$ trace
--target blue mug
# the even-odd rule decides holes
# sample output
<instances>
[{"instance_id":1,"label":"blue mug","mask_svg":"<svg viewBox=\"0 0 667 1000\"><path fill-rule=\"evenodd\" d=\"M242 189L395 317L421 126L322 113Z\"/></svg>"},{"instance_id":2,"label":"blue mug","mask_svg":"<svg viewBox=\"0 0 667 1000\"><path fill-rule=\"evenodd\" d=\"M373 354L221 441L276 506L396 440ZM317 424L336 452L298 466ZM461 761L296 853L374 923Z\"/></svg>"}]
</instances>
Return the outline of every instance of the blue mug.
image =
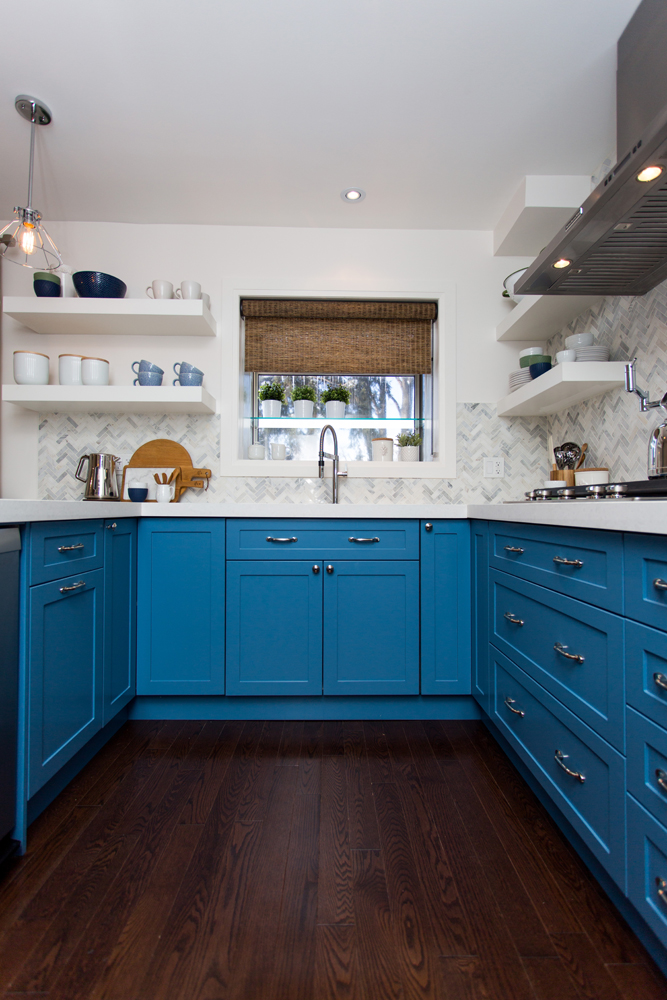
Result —
<instances>
[{"instance_id":1,"label":"blue mug","mask_svg":"<svg viewBox=\"0 0 667 1000\"><path fill-rule=\"evenodd\" d=\"M156 365L146 360L139 361L141 362L136 361L132 363L132 371L137 375L142 372L151 372L163 375L164 371ZM138 369L134 367L138 365Z\"/></svg>"},{"instance_id":2,"label":"blue mug","mask_svg":"<svg viewBox=\"0 0 667 1000\"><path fill-rule=\"evenodd\" d=\"M191 373L198 374L203 376L203 372L194 366L186 362L176 363L173 366L174 373L178 376Z\"/></svg>"},{"instance_id":3,"label":"blue mug","mask_svg":"<svg viewBox=\"0 0 667 1000\"><path fill-rule=\"evenodd\" d=\"M173 385L179 384L188 387L201 386L203 379L203 373L197 371L188 373L182 371L178 378L173 380Z\"/></svg>"},{"instance_id":4,"label":"blue mug","mask_svg":"<svg viewBox=\"0 0 667 1000\"><path fill-rule=\"evenodd\" d=\"M161 386L163 377L162 373L155 371L139 371L138 376L133 383L135 386L137 383L141 386Z\"/></svg>"}]
</instances>

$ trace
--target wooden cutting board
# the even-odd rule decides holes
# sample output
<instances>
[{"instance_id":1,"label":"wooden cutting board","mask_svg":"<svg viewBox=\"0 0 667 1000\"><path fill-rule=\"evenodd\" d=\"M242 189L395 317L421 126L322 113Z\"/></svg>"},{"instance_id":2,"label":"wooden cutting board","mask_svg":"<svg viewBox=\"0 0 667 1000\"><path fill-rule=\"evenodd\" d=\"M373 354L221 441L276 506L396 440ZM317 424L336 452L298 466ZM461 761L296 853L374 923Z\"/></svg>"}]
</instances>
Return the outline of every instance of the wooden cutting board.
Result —
<instances>
[{"instance_id":1,"label":"wooden cutting board","mask_svg":"<svg viewBox=\"0 0 667 1000\"><path fill-rule=\"evenodd\" d=\"M168 439L156 439L141 446L135 452L124 470L121 497L124 502L131 502L125 499L125 482L127 470L143 468L149 470L157 468L180 469L172 484L174 488L174 499L170 502L177 502L187 488L206 489L211 476L211 469L194 468L190 455L182 445Z\"/></svg>"}]
</instances>

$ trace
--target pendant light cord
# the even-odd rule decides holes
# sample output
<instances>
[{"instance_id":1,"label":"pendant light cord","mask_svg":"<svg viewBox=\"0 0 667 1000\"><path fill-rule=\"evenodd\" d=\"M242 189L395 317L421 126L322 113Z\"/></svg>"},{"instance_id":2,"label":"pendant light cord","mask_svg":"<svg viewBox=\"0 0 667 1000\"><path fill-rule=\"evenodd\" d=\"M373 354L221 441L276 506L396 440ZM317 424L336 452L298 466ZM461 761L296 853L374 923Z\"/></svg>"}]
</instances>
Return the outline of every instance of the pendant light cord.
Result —
<instances>
[{"instance_id":1,"label":"pendant light cord","mask_svg":"<svg viewBox=\"0 0 667 1000\"><path fill-rule=\"evenodd\" d=\"M30 153L29 172L29 182L27 206L28 209L32 208L33 174L34 157L35 137L35 126L36 106L34 102L30 103L32 108L31 123Z\"/></svg>"}]
</instances>

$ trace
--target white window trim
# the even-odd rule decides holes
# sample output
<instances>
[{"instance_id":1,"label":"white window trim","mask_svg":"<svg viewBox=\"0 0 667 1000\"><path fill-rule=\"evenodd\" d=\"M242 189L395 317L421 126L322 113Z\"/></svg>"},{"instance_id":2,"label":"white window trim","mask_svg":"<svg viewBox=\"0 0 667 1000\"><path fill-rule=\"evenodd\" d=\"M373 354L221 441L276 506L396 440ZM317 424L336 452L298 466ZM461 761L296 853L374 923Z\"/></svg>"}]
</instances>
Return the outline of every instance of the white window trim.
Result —
<instances>
[{"instance_id":1,"label":"white window trim","mask_svg":"<svg viewBox=\"0 0 667 1000\"><path fill-rule=\"evenodd\" d=\"M243 414L244 376L242 330L240 299L251 297L398 300L430 300L438 303L438 317L434 342L434 412L433 426L438 458L429 462L389 462L355 461L341 462L341 470L346 468L350 478L388 478L453 479L456 475L456 289L454 282L444 283L440 290L425 289L415 290L303 288L284 280L244 280L234 277L223 277L222 292L220 412L220 475L230 477L317 478L317 463L313 461L256 461L239 457L246 427ZM330 476L330 462L325 471Z\"/></svg>"}]
</instances>

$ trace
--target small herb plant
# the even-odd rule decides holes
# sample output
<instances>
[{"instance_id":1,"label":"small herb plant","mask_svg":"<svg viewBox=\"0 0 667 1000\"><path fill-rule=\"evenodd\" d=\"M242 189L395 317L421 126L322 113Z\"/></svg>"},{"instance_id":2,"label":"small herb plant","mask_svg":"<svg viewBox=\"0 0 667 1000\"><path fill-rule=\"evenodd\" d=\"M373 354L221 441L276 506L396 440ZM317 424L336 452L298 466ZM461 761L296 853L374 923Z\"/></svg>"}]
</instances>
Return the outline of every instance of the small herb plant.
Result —
<instances>
[{"instance_id":1,"label":"small herb plant","mask_svg":"<svg viewBox=\"0 0 667 1000\"><path fill-rule=\"evenodd\" d=\"M286 402L285 390L283 384L277 380L273 382L266 382L261 385L258 394L259 401L272 400L277 400L283 403Z\"/></svg>"},{"instance_id":2,"label":"small herb plant","mask_svg":"<svg viewBox=\"0 0 667 1000\"><path fill-rule=\"evenodd\" d=\"M292 389L291 394L292 401L303 400L307 400L315 403L317 400L315 389L311 386L297 386Z\"/></svg>"},{"instance_id":3,"label":"small herb plant","mask_svg":"<svg viewBox=\"0 0 667 1000\"><path fill-rule=\"evenodd\" d=\"M337 386L329 386L321 393L320 400L322 404L326 404L327 402L338 401L348 405L350 400L350 391L344 385L339 385Z\"/></svg>"},{"instance_id":4,"label":"small herb plant","mask_svg":"<svg viewBox=\"0 0 667 1000\"><path fill-rule=\"evenodd\" d=\"M398 435L396 439L399 447L417 447L421 445L422 441L422 436L417 432L410 433L402 433Z\"/></svg>"}]
</instances>

